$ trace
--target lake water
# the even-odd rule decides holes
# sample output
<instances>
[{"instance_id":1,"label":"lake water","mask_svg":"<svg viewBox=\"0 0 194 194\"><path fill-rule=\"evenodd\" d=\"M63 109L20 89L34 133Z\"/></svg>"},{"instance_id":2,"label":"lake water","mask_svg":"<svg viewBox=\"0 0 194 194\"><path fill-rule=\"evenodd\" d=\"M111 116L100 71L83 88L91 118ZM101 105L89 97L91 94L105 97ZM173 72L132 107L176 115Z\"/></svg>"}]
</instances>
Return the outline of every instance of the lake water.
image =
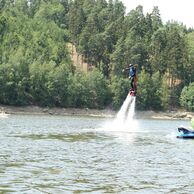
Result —
<instances>
[{"instance_id":1,"label":"lake water","mask_svg":"<svg viewBox=\"0 0 194 194\"><path fill-rule=\"evenodd\" d=\"M45 116L23 115L10 115L9 118L0 118L0 140L1 144L0 157L0 193L8 193L29 194L49 193L53 194L68 193L138 193L144 194L171 193L194 193L194 140L188 140L176 139L176 133L177 127L181 125L189 126L189 121L159 120L137 120L132 124L128 130L118 127L111 130L110 126L114 124L113 119L80 117ZM108 122L110 127L106 128Z\"/></svg>"}]
</instances>

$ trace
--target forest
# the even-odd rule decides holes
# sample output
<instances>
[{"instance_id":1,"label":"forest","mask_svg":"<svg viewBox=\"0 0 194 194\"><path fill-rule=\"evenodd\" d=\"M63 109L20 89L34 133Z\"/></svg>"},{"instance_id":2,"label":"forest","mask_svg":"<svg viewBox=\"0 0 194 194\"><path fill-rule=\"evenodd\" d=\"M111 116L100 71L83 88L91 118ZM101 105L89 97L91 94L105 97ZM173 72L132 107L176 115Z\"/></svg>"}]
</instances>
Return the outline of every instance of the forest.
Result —
<instances>
[{"instance_id":1,"label":"forest","mask_svg":"<svg viewBox=\"0 0 194 194\"><path fill-rule=\"evenodd\" d=\"M141 110L172 110L176 108L183 108L190 111L194 111L194 30L177 21L170 21L164 24L161 18L159 8L154 6L151 13L144 14L141 4L127 14L122 1L115 0L0 0L0 104L19 106L35 105L45 107L58 107L95 108L100 109L109 107L114 109L118 109L126 97L130 87L128 75L121 72L130 62L136 66L138 78L137 102L136 109ZM73 64L68 46L69 42L75 46L77 51L91 68L89 72L83 72Z\"/></svg>"}]
</instances>

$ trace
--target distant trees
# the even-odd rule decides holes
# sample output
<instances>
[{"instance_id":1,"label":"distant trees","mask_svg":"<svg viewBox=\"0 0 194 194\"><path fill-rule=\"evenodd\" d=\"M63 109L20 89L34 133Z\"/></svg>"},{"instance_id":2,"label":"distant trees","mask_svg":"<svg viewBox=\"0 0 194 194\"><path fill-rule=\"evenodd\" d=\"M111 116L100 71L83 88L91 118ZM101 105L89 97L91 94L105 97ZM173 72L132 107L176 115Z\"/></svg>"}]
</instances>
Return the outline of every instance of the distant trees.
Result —
<instances>
[{"instance_id":1,"label":"distant trees","mask_svg":"<svg viewBox=\"0 0 194 194\"><path fill-rule=\"evenodd\" d=\"M118 76L113 76L111 82L112 101L113 108L118 109L122 104L128 94L129 90L129 80L122 78L116 77Z\"/></svg>"},{"instance_id":2,"label":"distant trees","mask_svg":"<svg viewBox=\"0 0 194 194\"><path fill-rule=\"evenodd\" d=\"M186 42L187 42L186 44L188 49L188 53L187 58L188 56L188 62L187 69L184 70L187 70L187 74L186 72L185 75L183 79L184 79L185 84L187 84L187 85L192 82L194 82L194 32L190 32L192 33L188 33L186 36Z\"/></svg>"},{"instance_id":3,"label":"distant trees","mask_svg":"<svg viewBox=\"0 0 194 194\"><path fill-rule=\"evenodd\" d=\"M38 0L26 0L6 1L2 0L0 3L0 103L15 105L26 105L33 104L44 106L77 107L102 108L108 105L119 108L126 96L130 86L128 76L122 73L122 69L129 63L137 65L138 81L137 108L142 110L151 109L159 110L182 106L192 111L192 87L191 83L194 82L194 32L192 28L188 29L184 26L175 22L170 22L163 24L158 7L154 7L151 13L144 14L142 5L138 6L126 15L124 5L118 0L50 0L46 1ZM90 64L94 70L86 74L75 69L70 58L70 54L67 45L70 42L74 44L79 54L83 57L84 61ZM191 95L191 99L187 96Z\"/></svg>"},{"instance_id":4,"label":"distant trees","mask_svg":"<svg viewBox=\"0 0 194 194\"><path fill-rule=\"evenodd\" d=\"M95 70L91 72L86 74L79 72L78 72L73 76L70 77L70 82L68 86L69 95L68 96L68 105L71 107L80 107L85 108L83 107L94 108L102 108L106 106L110 103L111 98L110 97L110 90L108 86L107 81L103 75L98 71L100 70L95 69Z\"/></svg>"},{"instance_id":5,"label":"distant trees","mask_svg":"<svg viewBox=\"0 0 194 194\"><path fill-rule=\"evenodd\" d=\"M188 85L190 86L185 86L182 91L180 99L181 106L190 111L194 111L194 82L193 82Z\"/></svg>"}]
</instances>

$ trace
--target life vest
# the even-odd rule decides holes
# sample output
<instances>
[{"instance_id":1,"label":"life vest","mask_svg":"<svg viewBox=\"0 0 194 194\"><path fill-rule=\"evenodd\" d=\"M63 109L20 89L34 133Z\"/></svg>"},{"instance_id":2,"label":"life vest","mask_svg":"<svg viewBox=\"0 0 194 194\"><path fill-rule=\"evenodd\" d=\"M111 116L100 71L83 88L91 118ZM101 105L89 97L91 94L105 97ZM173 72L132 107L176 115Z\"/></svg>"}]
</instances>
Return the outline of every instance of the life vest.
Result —
<instances>
[{"instance_id":1,"label":"life vest","mask_svg":"<svg viewBox=\"0 0 194 194\"><path fill-rule=\"evenodd\" d=\"M131 77L135 77L136 75L136 69L134 67L130 67L129 72L129 76Z\"/></svg>"}]
</instances>

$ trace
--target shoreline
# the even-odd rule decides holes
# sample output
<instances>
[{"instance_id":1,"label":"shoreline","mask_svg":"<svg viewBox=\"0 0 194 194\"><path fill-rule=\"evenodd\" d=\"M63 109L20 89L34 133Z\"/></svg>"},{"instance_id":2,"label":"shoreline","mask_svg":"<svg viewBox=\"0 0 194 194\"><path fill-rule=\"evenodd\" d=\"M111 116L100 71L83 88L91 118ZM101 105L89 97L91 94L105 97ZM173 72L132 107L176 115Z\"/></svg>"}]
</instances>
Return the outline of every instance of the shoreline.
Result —
<instances>
[{"instance_id":1,"label":"shoreline","mask_svg":"<svg viewBox=\"0 0 194 194\"><path fill-rule=\"evenodd\" d=\"M110 118L114 118L116 115L118 111L116 111L109 109L101 109L103 110L95 109L91 109L85 108L81 109L77 108L59 108L53 107L53 108L33 106L24 106L20 107L10 106L0 105L0 112L4 112L5 114L16 115L24 115L22 114L31 115L50 115L71 116L84 116L95 117ZM135 114L135 118L138 119L166 119L170 120L171 119L188 120L194 117L194 112L190 112L179 110L177 111L164 111L166 112L160 111L136 111Z\"/></svg>"}]
</instances>

